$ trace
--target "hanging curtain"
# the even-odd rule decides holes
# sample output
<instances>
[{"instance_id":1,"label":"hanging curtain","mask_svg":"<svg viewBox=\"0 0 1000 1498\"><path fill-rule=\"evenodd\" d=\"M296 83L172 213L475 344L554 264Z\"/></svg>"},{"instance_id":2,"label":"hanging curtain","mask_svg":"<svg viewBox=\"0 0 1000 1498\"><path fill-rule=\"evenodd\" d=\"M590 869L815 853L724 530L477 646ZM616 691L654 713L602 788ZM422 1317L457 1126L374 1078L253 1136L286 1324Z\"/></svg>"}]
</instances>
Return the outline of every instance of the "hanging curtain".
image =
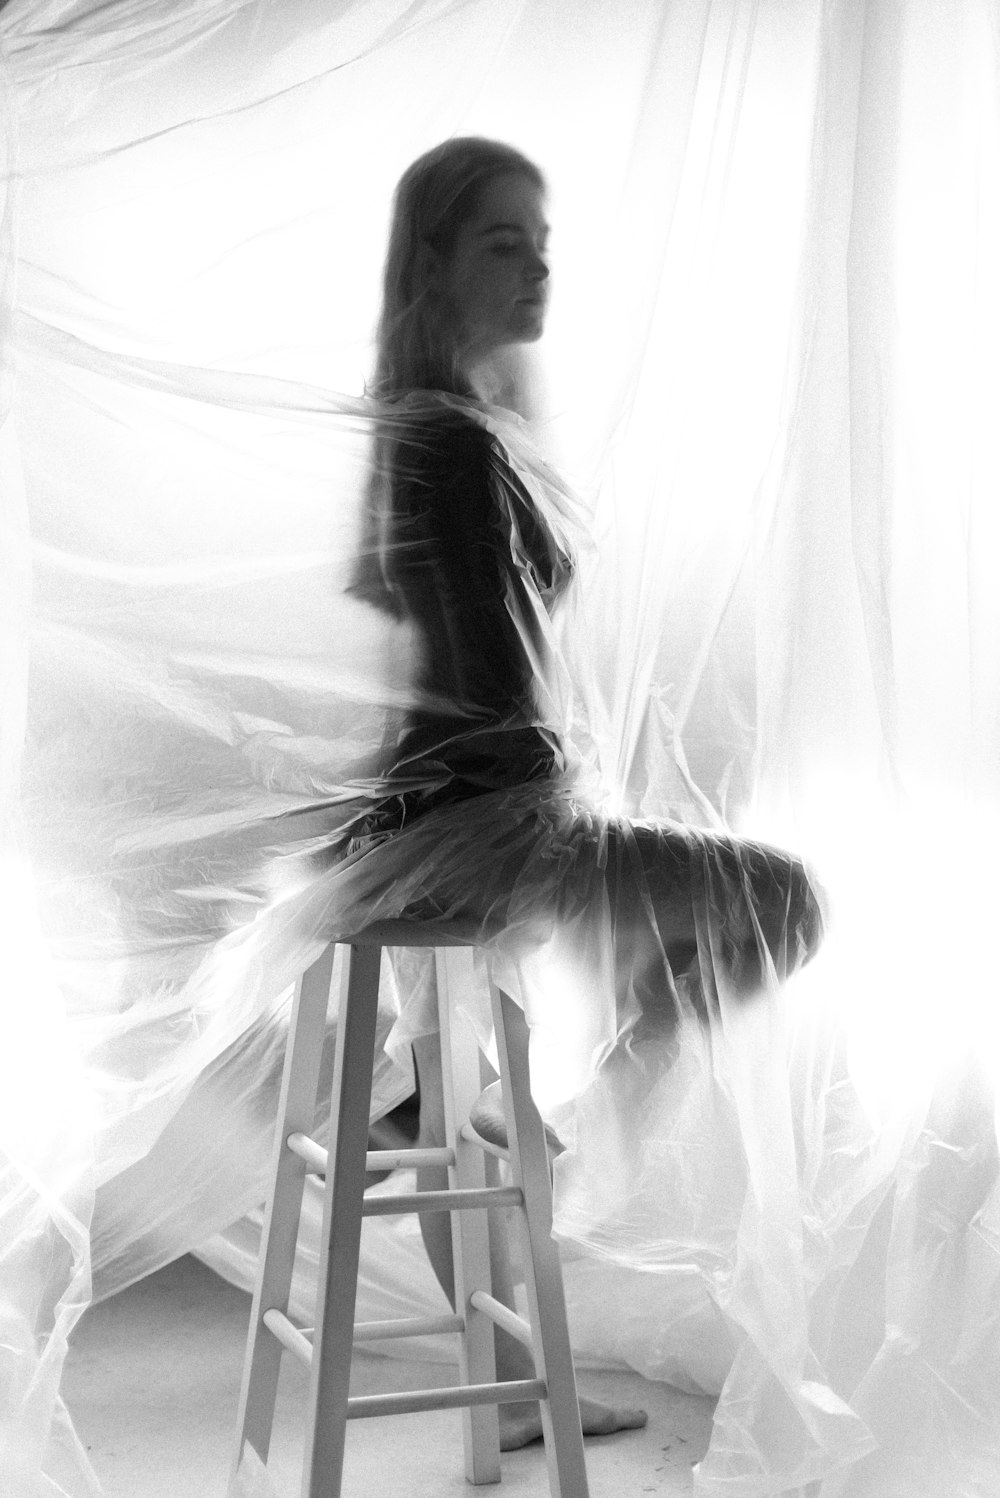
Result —
<instances>
[{"instance_id":1,"label":"hanging curtain","mask_svg":"<svg viewBox=\"0 0 1000 1498\"><path fill-rule=\"evenodd\" d=\"M828 933L819 956L781 991L636 1067L633 1111L600 1086L575 1098L572 1148L556 1170L557 1231L629 1335L634 1367L720 1392L711 1445L695 1476L696 1493L824 1498L980 1498L1000 1483L1000 1213L996 1103L1000 1026L990 951L1000 760L1000 598L994 585L1000 468L1000 22L983 0L625 0L612 8L545 0L335 0L9 0L0 11L0 943L4 967L0 1039L0 1474L13 1496L100 1494L58 1390L68 1337L84 1308L237 1223L261 1199L296 949L275 925L274 867L286 829L344 803L412 694L413 644L403 627L345 593L358 538L371 435L364 395L392 187L413 157L450 134L506 139L539 163L549 180L554 297L533 381L533 436L590 516L564 658L588 708L578 747L604 809L764 839L804 854L827 890ZM375 1112L391 1108L412 1085L404 1049L386 1044L375 1080ZM551 1010L572 1028L575 999L551 961ZM400 997L387 970L380 1033L388 1043ZM538 1045L540 1086L560 1089L550 1049ZM624 1190L619 1141L636 1141Z\"/></svg>"}]
</instances>

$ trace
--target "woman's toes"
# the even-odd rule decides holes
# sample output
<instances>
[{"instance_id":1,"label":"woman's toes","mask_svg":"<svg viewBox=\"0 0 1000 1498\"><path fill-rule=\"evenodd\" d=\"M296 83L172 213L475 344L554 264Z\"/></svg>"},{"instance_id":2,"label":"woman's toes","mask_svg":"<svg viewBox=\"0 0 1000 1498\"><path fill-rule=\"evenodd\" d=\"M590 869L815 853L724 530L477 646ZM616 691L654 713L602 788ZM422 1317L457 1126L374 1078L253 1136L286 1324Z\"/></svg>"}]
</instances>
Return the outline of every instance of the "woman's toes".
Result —
<instances>
[{"instance_id":1,"label":"woman's toes","mask_svg":"<svg viewBox=\"0 0 1000 1498\"><path fill-rule=\"evenodd\" d=\"M582 1399L580 1403L582 1428L585 1435L608 1435L622 1430L642 1428L647 1424L648 1416L646 1410L630 1407L614 1407L605 1405L597 1401Z\"/></svg>"},{"instance_id":2,"label":"woman's toes","mask_svg":"<svg viewBox=\"0 0 1000 1498\"><path fill-rule=\"evenodd\" d=\"M637 1408L608 1406L596 1400L580 1399L581 1426L584 1436L608 1436L624 1430L643 1428L647 1423L648 1417L646 1411ZM543 1434L539 1406L531 1403L502 1404L499 1408L501 1450L513 1450L541 1439Z\"/></svg>"}]
</instances>

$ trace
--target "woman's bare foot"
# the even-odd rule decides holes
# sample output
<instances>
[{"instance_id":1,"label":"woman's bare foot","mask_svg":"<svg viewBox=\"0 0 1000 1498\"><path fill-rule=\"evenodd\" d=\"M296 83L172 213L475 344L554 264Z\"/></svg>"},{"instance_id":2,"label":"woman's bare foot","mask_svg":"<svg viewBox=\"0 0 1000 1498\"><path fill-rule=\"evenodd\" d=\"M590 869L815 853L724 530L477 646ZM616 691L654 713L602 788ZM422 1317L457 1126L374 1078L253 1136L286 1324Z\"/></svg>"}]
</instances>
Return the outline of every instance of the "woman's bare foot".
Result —
<instances>
[{"instance_id":1,"label":"woman's bare foot","mask_svg":"<svg viewBox=\"0 0 1000 1498\"><path fill-rule=\"evenodd\" d=\"M541 1439L543 1434L539 1405L534 1402L503 1404L498 1407L501 1451L513 1450ZM648 1417L646 1411L636 1408L619 1408L605 1405L597 1401L581 1398L580 1403L581 1424L585 1436L609 1435L623 1430L640 1428L646 1425Z\"/></svg>"},{"instance_id":2,"label":"woman's bare foot","mask_svg":"<svg viewBox=\"0 0 1000 1498\"><path fill-rule=\"evenodd\" d=\"M469 1120L477 1134L488 1142L504 1149L508 1148L508 1135L502 1099L501 1083L497 1081L489 1085L482 1093L471 1110ZM564 1151L565 1147L551 1128L546 1124L545 1132L550 1164L553 1159Z\"/></svg>"}]
</instances>

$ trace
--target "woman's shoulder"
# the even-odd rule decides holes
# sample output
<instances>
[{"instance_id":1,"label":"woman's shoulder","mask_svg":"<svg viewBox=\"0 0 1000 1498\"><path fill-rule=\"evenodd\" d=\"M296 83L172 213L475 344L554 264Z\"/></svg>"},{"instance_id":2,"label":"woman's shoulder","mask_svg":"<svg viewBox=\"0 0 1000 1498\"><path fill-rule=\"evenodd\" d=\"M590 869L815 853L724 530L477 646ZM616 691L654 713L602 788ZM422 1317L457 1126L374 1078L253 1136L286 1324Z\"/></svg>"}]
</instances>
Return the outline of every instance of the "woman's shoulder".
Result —
<instances>
[{"instance_id":1,"label":"woman's shoulder","mask_svg":"<svg viewBox=\"0 0 1000 1498\"><path fill-rule=\"evenodd\" d=\"M391 422L398 440L394 441L397 479L411 480L415 490L434 487L446 507L449 489L466 504L478 496L487 512L524 523L525 511L554 533L557 549L570 555L586 545L587 521L580 503L537 450L527 423L516 413L467 396L442 391L412 390L393 402Z\"/></svg>"},{"instance_id":2,"label":"woman's shoulder","mask_svg":"<svg viewBox=\"0 0 1000 1498\"><path fill-rule=\"evenodd\" d=\"M441 479L456 471L467 473L478 468L485 474L493 444L491 434L467 402L438 392L413 391L391 405L386 414L384 428L391 439L397 475L427 481L433 478Z\"/></svg>"}]
</instances>

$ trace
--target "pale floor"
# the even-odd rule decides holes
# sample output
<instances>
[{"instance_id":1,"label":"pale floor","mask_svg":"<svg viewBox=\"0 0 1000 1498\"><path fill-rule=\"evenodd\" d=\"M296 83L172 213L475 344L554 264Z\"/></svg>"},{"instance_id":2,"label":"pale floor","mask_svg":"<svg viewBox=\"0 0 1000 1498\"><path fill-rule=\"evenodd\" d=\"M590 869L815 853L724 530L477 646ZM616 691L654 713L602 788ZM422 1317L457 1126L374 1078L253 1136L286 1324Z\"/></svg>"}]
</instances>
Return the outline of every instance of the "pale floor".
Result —
<instances>
[{"instance_id":1,"label":"pale floor","mask_svg":"<svg viewBox=\"0 0 1000 1498\"><path fill-rule=\"evenodd\" d=\"M64 1387L69 1408L108 1498L224 1498L250 1299L192 1258L185 1258L86 1313L73 1336ZM692 1493L692 1467L708 1445L713 1401L683 1394L632 1373L581 1373L581 1389L611 1402L640 1404L650 1412L646 1430L587 1442L591 1498L622 1498L636 1493L671 1498ZM463 1476L460 1415L452 1410L351 1422L349 1429L342 1498L445 1498L472 1493ZM284 1498L298 1496L298 1434L305 1373L286 1357L270 1469ZM354 1362L352 1393L379 1392L453 1381L452 1369L359 1353ZM544 1498L549 1492L542 1446L504 1455L500 1494L512 1498Z\"/></svg>"}]
</instances>

